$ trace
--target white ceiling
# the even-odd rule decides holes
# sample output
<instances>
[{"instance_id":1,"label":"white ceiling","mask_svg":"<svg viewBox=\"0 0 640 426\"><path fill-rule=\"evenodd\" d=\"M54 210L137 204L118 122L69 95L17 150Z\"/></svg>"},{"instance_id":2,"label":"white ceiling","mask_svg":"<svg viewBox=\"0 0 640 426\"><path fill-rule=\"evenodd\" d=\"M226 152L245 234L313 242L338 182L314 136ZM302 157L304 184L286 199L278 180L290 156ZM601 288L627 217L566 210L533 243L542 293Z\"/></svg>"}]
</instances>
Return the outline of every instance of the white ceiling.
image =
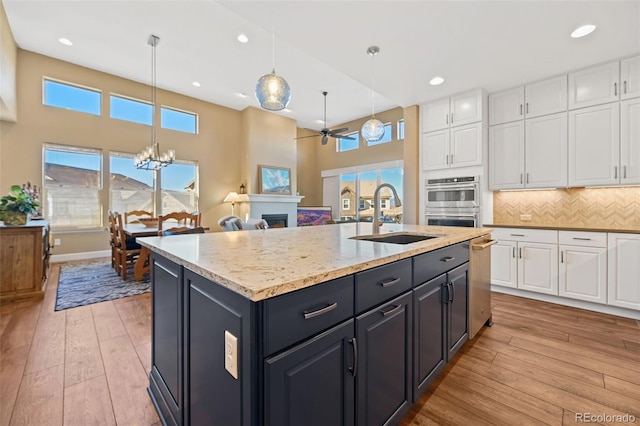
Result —
<instances>
[{"instance_id":1,"label":"white ceiling","mask_svg":"<svg viewBox=\"0 0 640 426\"><path fill-rule=\"evenodd\" d=\"M322 90L328 91L327 120L331 126L369 115L371 110L372 59L365 51L371 45L380 45L381 53L375 57L376 111L418 104L481 86L491 92L640 52L640 0L626 1L289 1L57 1L2 0L16 41L21 48L145 83L150 81L151 48L147 44L148 35L154 34L160 37L157 53L157 81L158 87L240 110L257 104L253 93L257 79L272 69L272 35L275 34L275 70L289 82L292 92L289 113L279 112L297 120L298 126L319 129L323 108ZM581 39L570 39L570 31L585 23L597 24L596 32ZM438 74L447 80L440 87L429 86L427 82ZM235 38L240 32L249 36L249 44L240 44ZM73 46L68 47L57 42L60 37L71 39ZM192 85L193 80L202 83L198 89ZM238 92L248 94L246 98L237 97Z\"/></svg>"}]
</instances>

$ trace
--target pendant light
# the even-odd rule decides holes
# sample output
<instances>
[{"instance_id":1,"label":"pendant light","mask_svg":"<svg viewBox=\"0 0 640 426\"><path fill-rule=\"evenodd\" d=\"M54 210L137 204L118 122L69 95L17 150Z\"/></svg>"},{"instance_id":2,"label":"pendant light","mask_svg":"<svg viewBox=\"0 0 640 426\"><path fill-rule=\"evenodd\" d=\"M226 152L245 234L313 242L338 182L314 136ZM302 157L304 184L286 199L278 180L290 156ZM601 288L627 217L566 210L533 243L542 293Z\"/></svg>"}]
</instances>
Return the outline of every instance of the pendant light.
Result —
<instances>
[{"instance_id":1,"label":"pendant light","mask_svg":"<svg viewBox=\"0 0 640 426\"><path fill-rule=\"evenodd\" d=\"M260 106L264 109L271 111L280 111L287 107L291 98L291 94L289 85L285 79L275 73L275 31L272 34L272 63L273 67L271 73L263 75L258 81L255 90L255 94Z\"/></svg>"},{"instance_id":2,"label":"pendant light","mask_svg":"<svg viewBox=\"0 0 640 426\"><path fill-rule=\"evenodd\" d=\"M380 52L380 48L377 46L371 46L367 49L367 53L372 57L372 117L364 123L361 129L361 133L364 139L368 142L375 142L381 140L384 135L385 129L383 123L375 118L375 56Z\"/></svg>"},{"instance_id":3,"label":"pendant light","mask_svg":"<svg viewBox=\"0 0 640 426\"><path fill-rule=\"evenodd\" d=\"M156 109L156 47L159 42L159 37L151 34L147 42L152 48L152 74L151 78L152 94L152 118L151 129L152 133L151 138L151 145L146 148L135 156L134 161L137 169L150 170L158 170L174 162L175 158L175 150L170 150L160 155L160 149L156 137L155 113Z\"/></svg>"}]
</instances>

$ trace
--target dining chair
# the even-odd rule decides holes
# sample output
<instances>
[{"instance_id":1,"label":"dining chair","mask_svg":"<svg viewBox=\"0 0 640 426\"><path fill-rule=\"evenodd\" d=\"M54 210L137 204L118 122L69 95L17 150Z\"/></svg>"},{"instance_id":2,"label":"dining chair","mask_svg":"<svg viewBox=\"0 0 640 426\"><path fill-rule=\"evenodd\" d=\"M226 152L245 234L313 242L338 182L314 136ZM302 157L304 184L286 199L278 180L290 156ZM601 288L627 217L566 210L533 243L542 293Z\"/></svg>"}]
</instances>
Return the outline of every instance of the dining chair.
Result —
<instances>
[{"instance_id":1,"label":"dining chair","mask_svg":"<svg viewBox=\"0 0 640 426\"><path fill-rule=\"evenodd\" d=\"M199 226L194 228L188 227L178 227L170 228L165 230L159 231L159 235L164 236L168 236L186 234L200 234L205 233L205 229Z\"/></svg>"},{"instance_id":2,"label":"dining chair","mask_svg":"<svg viewBox=\"0 0 640 426\"><path fill-rule=\"evenodd\" d=\"M114 213L113 218L116 228L114 245L115 253L114 260L116 264L116 272L121 276L124 281L127 277L127 270L129 265L133 266L141 251L141 246L135 242L135 239L127 239L123 227L123 219L122 214Z\"/></svg>"},{"instance_id":3,"label":"dining chair","mask_svg":"<svg viewBox=\"0 0 640 426\"><path fill-rule=\"evenodd\" d=\"M131 223L137 223L139 218L142 217L153 217L153 213L151 212L146 211L142 210L132 210L134 211L125 212L124 215L124 221L126 224ZM132 220L129 219L132 218Z\"/></svg>"},{"instance_id":4,"label":"dining chair","mask_svg":"<svg viewBox=\"0 0 640 426\"><path fill-rule=\"evenodd\" d=\"M159 215L158 228L160 232L163 228L163 224L164 222L173 220L177 222L179 225L191 227L195 227L200 226L200 222L201 214L199 211L196 211L192 213L184 212L175 212L164 215Z\"/></svg>"},{"instance_id":5,"label":"dining chair","mask_svg":"<svg viewBox=\"0 0 640 426\"><path fill-rule=\"evenodd\" d=\"M116 217L118 213L110 210L108 211L109 229L110 236L111 258L111 265L119 274L117 266L120 262L116 259L118 254L116 249L118 245L117 225L117 221Z\"/></svg>"}]
</instances>

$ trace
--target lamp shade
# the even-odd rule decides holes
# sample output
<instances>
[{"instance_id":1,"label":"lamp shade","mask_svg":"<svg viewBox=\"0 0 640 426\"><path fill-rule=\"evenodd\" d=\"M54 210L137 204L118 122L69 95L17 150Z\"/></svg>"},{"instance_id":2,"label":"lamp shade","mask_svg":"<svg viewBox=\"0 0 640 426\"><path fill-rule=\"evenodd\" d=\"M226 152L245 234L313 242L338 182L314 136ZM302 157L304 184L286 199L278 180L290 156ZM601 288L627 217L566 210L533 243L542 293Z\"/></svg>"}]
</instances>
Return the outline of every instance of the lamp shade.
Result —
<instances>
[{"instance_id":1,"label":"lamp shade","mask_svg":"<svg viewBox=\"0 0 640 426\"><path fill-rule=\"evenodd\" d=\"M238 192L230 192L225 198L223 201L226 202L232 202L230 203L240 202L241 200L240 196L236 193Z\"/></svg>"},{"instance_id":2,"label":"lamp shade","mask_svg":"<svg viewBox=\"0 0 640 426\"><path fill-rule=\"evenodd\" d=\"M285 79L275 74L275 69L272 73L263 75L258 81L256 86L255 93L257 99L261 107L267 110L274 111L280 111L287 107L291 97L291 93L289 85Z\"/></svg>"},{"instance_id":3,"label":"lamp shade","mask_svg":"<svg viewBox=\"0 0 640 426\"><path fill-rule=\"evenodd\" d=\"M361 133L364 139L369 142L375 142L381 140L384 135L385 131L384 124L380 121L374 118L371 118L363 124L361 129Z\"/></svg>"}]
</instances>

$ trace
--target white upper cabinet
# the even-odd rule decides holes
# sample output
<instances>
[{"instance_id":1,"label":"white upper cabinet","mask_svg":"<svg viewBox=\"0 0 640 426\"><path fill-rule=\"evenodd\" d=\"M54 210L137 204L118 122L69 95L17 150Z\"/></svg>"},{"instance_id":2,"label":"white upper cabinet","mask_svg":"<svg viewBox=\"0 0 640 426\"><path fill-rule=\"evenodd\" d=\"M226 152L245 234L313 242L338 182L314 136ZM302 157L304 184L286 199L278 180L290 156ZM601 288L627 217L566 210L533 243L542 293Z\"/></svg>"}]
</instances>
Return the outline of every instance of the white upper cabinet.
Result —
<instances>
[{"instance_id":1,"label":"white upper cabinet","mask_svg":"<svg viewBox=\"0 0 640 426\"><path fill-rule=\"evenodd\" d=\"M524 121L518 121L489 127L489 186L490 190L512 189L524 188L524 151L525 147L524 132Z\"/></svg>"},{"instance_id":2,"label":"white upper cabinet","mask_svg":"<svg viewBox=\"0 0 640 426\"><path fill-rule=\"evenodd\" d=\"M482 89L478 89L448 98L426 104L421 106L421 128L423 133L439 130L455 126L459 126L482 121L483 117L483 93Z\"/></svg>"},{"instance_id":3,"label":"white upper cabinet","mask_svg":"<svg viewBox=\"0 0 640 426\"><path fill-rule=\"evenodd\" d=\"M569 175L569 186L612 185L620 182L620 140L619 103L611 103L572 111L569 112L569 165L568 169Z\"/></svg>"},{"instance_id":4,"label":"white upper cabinet","mask_svg":"<svg viewBox=\"0 0 640 426\"><path fill-rule=\"evenodd\" d=\"M489 95L489 125L501 124L526 118L531 118L566 111L567 107L567 75L562 75L513 89L500 92Z\"/></svg>"},{"instance_id":5,"label":"white upper cabinet","mask_svg":"<svg viewBox=\"0 0 640 426\"><path fill-rule=\"evenodd\" d=\"M640 56L636 56L622 60L620 64L621 88L620 99L623 100L640 96Z\"/></svg>"},{"instance_id":6,"label":"white upper cabinet","mask_svg":"<svg viewBox=\"0 0 640 426\"><path fill-rule=\"evenodd\" d=\"M423 170L435 170L449 167L449 129L427 133L422 135L421 148L421 161Z\"/></svg>"},{"instance_id":7,"label":"white upper cabinet","mask_svg":"<svg viewBox=\"0 0 640 426\"><path fill-rule=\"evenodd\" d=\"M562 112L557 114L525 120L525 188L554 188L567 186L567 112Z\"/></svg>"},{"instance_id":8,"label":"white upper cabinet","mask_svg":"<svg viewBox=\"0 0 640 426\"><path fill-rule=\"evenodd\" d=\"M473 166L482 164L482 139L483 129L482 122L464 126L458 126L453 128L431 132L422 135L421 148L421 157L422 167L424 171L460 167Z\"/></svg>"},{"instance_id":9,"label":"white upper cabinet","mask_svg":"<svg viewBox=\"0 0 640 426\"><path fill-rule=\"evenodd\" d=\"M597 66L569 74L568 77L569 94L568 101L569 109L574 109L586 107L617 101L620 95L621 89L619 82L619 61Z\"/></svg>"},{"instance_id":10,"label":"white upper cabinet","mask_svg":"<svg viewBox=\"0 0 640 426\"><path fill-rule=\"evenodd\" d=\"M623 184L640 184L640 97L635 99L627 100L620 103L620 162L622 170L620 182Z\"/></svg>"}]
</instances>

